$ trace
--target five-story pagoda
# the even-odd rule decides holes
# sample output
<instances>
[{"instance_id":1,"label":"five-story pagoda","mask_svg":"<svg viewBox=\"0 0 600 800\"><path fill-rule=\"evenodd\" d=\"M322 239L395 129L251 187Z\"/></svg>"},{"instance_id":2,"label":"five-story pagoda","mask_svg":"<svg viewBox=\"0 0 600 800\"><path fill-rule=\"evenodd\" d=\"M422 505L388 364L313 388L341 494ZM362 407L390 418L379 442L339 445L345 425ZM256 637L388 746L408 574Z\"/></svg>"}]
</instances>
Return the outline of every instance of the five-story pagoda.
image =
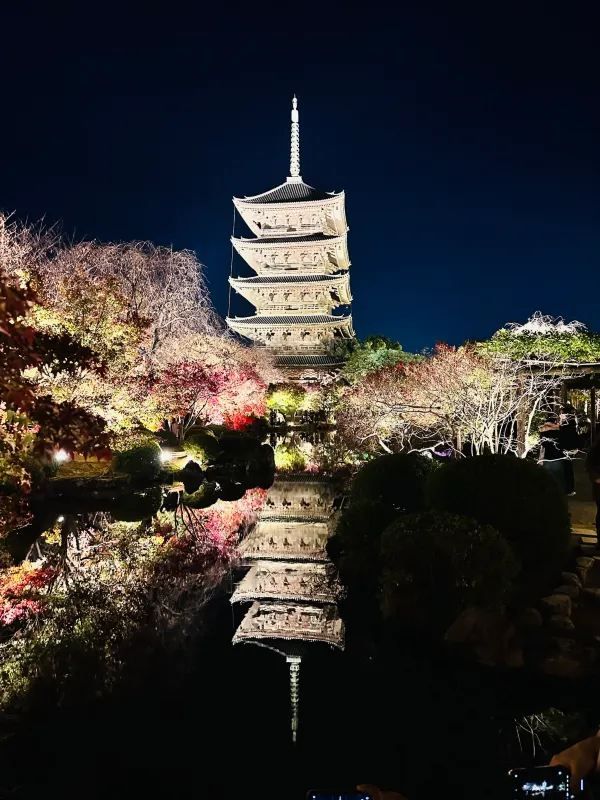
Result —
<instances>
[{"instance_id":1,"label":"five-story pagoda","mask_svg":"<svg viewBox=\"0 0 600 800\"><path fill-rule=\"evenodd\" d=\"M290 175L284 183L259 195L233 199L235 207L253 234L253 238L232 238L232 245L257 275L250 277L229 277L231 287L255 306L256 314L248 317L227 317L227 323L233 331L272 351L278 365L292 380L314 380L340 367L340 359L331 353L336 339L354 339L351 314L345 313L333 314L334 310L350 305L349 266L344 192L323 192L304 183L300 174L299 139L299 117L296 97L294 97L291 118L291 144Z\"/></svg>"}]
</instances>

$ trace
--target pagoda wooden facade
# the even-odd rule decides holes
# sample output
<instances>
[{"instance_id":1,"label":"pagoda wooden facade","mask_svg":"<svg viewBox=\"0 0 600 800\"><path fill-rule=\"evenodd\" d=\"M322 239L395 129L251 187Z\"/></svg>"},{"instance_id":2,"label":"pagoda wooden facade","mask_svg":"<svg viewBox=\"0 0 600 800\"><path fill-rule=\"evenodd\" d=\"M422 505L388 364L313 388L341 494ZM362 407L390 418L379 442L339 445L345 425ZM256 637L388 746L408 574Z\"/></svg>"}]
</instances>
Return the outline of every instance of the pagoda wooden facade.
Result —
<instances>
[{"instance_id":1,"label":"pagoda wooden facade","mask_svg":"<svg viewBox=\"0 0 600 800\"><path fill-rule=\"evenodd\" d=\"M292 380L317 380L327 373L334 373L340 367L340 359L331 353L336 340L355 338L349 308L351 301L344 192L323 192L304 183L300 174L299 143L299 120L296 97L292 109L290 175L284 183L262 194L232 200L235 208L253 234L253 238L232 238L232 246L257 275L250 277L229 277L231 287L255 307L255 314L247 317L227 317L227 324L232 330L273 353L277 364Z\"/></svg>"}]
</instances>

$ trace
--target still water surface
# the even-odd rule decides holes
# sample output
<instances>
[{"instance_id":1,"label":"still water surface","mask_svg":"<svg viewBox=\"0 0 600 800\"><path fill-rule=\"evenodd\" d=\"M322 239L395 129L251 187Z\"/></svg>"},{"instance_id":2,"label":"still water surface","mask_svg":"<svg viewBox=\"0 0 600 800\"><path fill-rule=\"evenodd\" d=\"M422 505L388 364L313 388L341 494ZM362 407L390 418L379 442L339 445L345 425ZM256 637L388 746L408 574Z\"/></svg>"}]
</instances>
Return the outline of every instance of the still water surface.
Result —
<instances>
[{"instance_id":1,"label":"still water surface","mask_svg":"<svg viewBox=\"0 0 600 800\"><path fill-rule=\"evenodd\" d=\"M343 617L343 592L325 549L343 499L339 486L317 475L278 476L267 494L256 525L240 545L240 566L227 578L205 611L205 634L192 653L193 670L173 683L168 662L154 675L104 701L67 713L49 713L3 746L3 756L10 761L11 797L115 797L280 798L301 799L308 788L348 788L361 781L403 789L411 800L445 796L488 798L504 797L503 773L529 758L517 749L513 719L552 704L579 710L587 694L581 686L569 690L514 673L498 674L443 659L440 655L422 652L408 641L377 651L346 645L347 624ZM593 702L585 706L594 715Z\"/></svg>"}]
</instances>

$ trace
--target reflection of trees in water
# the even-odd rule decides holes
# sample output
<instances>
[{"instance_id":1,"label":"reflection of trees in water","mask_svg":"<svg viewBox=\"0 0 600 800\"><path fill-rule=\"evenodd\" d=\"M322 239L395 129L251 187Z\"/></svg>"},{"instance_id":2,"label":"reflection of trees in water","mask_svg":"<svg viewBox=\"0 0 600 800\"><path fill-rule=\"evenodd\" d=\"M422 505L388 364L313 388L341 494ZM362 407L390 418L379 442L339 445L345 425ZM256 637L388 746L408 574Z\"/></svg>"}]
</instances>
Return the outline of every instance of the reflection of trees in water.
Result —
<instances>
[{"instance_id":1,"label":"reflection of trees in water","mask_svg":"<svg viewBox=\"0 0 600 800\"><path fill-rule=\"evenodd\" d=\"M326 549L327 540L333 533L340 497L334 483L314 475L292 475L279 476L269 491L257 524L240 546L241 555L249 569L238 585L231 599L231 603L251 603L232 638L234 643L249 643L267 647L285 657L290 669L290 685L292 712L292 734L294 741L297 737L299 705L299 673L301 661L313 644L320 643L343 650L344 644L344 627L336 604L342 592L335 569L328 559Z\"/></svg>"},{"instance_id":2,"label":"reflection of trees in water","mask_svg":"<svg viewBox=\"0 0 600 800\"><path fill-rule=\"evenodd\" d=\"M43 690L52 702L71 702L74 697L90 697L105 692L126 674L168 654L174 663L173 674L186 668L186 656L194 651L189 645L206 631L204 608L224 581L236 552L238 533L264 501L265 490L252 489L238 502L219 501L207 509L176 508L129 521L133 508L130 503L122 503L114 509L54 515L46 527L0 576L0 705L5 709L24 707Z\"/></svg>"}]
</instances>

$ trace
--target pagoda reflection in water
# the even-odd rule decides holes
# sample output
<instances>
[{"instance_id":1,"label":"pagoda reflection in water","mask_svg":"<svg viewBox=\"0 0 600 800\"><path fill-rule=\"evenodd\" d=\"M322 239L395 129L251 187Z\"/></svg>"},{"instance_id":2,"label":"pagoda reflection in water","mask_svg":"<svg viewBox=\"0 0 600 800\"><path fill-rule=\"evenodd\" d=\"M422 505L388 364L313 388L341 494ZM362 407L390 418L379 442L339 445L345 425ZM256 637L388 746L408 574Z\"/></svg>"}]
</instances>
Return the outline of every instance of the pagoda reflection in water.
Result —
<instances>
[{"instance_id":1,"label":"pagoda reflection in water","mask_svg":"<svg viewBox=\"0 0 600 800\"><path fill-rule=\"evenodd\" d=\"M341 498L333 482L318 477L301 474L277 478L271 488L256 526L240 546L243 562L249 569L232 595L231 603L252 603L233 636L233 643L250 643L267 647L285 657L290 669L293 741L297 739L299 706L299 671L302 658L315 643L322 643L340 649L344 648L344 626L336 605L342 591L335 570L328 558L326 548L328 538L332 535Z\"/></svg>"}]
</instances>

